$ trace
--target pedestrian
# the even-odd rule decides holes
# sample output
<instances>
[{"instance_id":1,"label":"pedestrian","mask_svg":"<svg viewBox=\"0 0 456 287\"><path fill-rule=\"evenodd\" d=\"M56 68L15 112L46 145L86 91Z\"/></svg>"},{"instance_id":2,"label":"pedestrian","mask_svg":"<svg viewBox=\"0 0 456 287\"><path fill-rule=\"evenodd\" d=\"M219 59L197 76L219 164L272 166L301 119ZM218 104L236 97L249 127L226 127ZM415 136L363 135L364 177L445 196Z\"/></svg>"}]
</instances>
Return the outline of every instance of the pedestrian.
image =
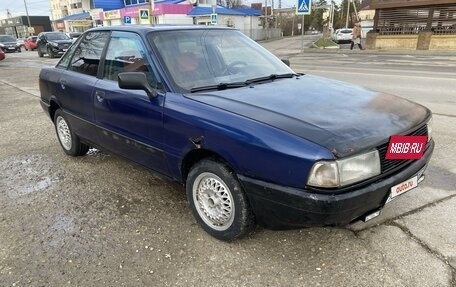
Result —
<instances>
[{"instance_id":1,"label":"pedestrian","mask_svg":"<svg viewBox=\"0 0 456 287\"><path fill-rule=\"evenodd\" d=\"M353 50L354 45L357 44L360 50L364 50L361 43L361 27L359 22L355 22L352 34L351 46L350 49Z\"/></svg>"}]
</instances>

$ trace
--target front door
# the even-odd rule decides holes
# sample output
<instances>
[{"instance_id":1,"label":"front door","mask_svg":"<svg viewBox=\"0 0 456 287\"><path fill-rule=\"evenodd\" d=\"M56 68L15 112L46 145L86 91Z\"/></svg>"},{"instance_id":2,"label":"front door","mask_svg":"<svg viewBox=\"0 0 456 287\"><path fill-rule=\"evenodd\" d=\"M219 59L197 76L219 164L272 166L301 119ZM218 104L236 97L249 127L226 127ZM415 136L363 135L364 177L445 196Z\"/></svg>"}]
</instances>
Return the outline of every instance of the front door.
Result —
<instances>
[{"instance_id":1,"label":"front door","mask_svg":"<svg viewBox=\"0 0 456 287\"><path fill-rule=\"evenodd\" d=\"M156 87L158 78L153 68L145 46L140 36L132 32L113 32L107 50L103 70L103 78L97 82L94 92L94 109L96 122L101 131L99 140L101 144L114 152L160 172L167 173L168 170L163 150L163 113L164 93L159 93L157 97L151 99L143 90L125 90L118 87L117 75L122 72L144 72L152 85Z\"/></svg>"}]
</instances>

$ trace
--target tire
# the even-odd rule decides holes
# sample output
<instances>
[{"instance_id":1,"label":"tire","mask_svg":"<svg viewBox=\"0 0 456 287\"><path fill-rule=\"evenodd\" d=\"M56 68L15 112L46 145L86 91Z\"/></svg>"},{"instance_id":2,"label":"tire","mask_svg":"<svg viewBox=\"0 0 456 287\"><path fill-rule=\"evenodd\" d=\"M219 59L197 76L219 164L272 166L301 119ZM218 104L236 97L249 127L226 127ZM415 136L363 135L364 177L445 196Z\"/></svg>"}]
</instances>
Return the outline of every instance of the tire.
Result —
<instances>
[{"instance_id":1,"label":"tire","mask_svg":"<svg viewBox=\"0 0 456 287\"><path fill-rule=\"evenodd\" d=\"M255 221L253 213L246 196L234 174L227 165L212 159L204 159L192 167L188 175L186 183L186 189L187 197L190 207L195 218L205 231L217 239L227 241L231 241L249 233L255 227Z\"/></svg>"},{"instance_id":2,"label":"tire","mask_svg":"<svg viewBox=\"0 0 456 287\"><path fill-rule=\"evenodd\" d=\"M50 58L54 58L55 56L53 50L52 52L52 48L48 47L47 50L47 52Z\"/></svg>"},{"instance_id":3,"label":"tire","mask_svg":"<svg viewBox=\"0 0 456 287\"><path fill-rule=\"evenodd\" d=\"M38 55L41 59L43 57L43 53L41 53L38 49Z\"/></svg>"},{"instance_id":4,"label":"tire","mask_svg":"<svg viewBox=\"0 0 456 287\"><path fill-rule=\"evenodd\" d=\"M89 146L80 142L79 138L72 130L70 125L62 111L59 108L55 113L54 119L54 123L57 137L62 148L66 154L74 157L79 156L85 155L89 150Z\"/></svg>"}]
</instances>

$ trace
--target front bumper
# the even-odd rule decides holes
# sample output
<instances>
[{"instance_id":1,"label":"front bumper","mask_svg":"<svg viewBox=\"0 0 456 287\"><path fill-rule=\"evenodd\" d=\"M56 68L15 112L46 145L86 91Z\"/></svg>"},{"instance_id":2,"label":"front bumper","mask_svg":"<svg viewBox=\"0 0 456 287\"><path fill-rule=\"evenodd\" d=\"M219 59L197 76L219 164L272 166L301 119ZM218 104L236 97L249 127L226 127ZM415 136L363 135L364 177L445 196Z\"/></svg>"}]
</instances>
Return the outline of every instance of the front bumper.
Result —
<instances>
[{"instance_id":1,"label":"front bumper","mask_svg":"<svg viewBox=\"0 0 456 287\"><path fill-rule=\"evenodd\" d=\"M378 210L383 207L390 193L391 187L415 176L428 164L434 149L434 143L432 139L422 158L413 162L398 172L361 188L356 189L340 194L320 194L304 189L293 188L272 184L238 175L238 177L245 191L259 223L270 229L282 229L314 226L345 225L361 217Z\"/></svg>"}]
</instances>

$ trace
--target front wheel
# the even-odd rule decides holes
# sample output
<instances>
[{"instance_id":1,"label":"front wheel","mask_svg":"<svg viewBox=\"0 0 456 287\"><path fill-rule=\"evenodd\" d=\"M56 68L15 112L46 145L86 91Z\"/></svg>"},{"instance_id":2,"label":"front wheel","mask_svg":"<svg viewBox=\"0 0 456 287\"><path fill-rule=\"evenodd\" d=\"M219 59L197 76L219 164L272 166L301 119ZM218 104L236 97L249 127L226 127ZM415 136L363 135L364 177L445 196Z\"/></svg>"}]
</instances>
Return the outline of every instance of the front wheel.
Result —
<instances>
[{"instance_id":1,"label":"front wheel","mask_svg":"<svg viewBox=\"0 0 456 287\"><path fill-rule=\"evenodd\" d=\"M55 56L55 55L51 47L48 47L47 50L47 52L50 58L54 58Z\"/></svg>"},{"instance_id":2,"label":"front wheel","mask_svg":"<svg viewBox=\"0 0 456 287\"><path fill-rule=\"evenodd\" d=\"M81 143L78 136L73 132L69 123L65 117L62 111L60 109L55 112L54 120L55 128L59 142L61 146L65 153L71 156L80 156L85 155L88 151L90 147L85 144Z\"/></svg>"},{"instance_id":3,"label":"front wheel","mask_svg":"<svg viewBox=\"0 0 456 287\"><path fill-rule=\"evenodd\" d=\"M255 225L254 216L245 194L240 184L232 172L226 164L210 159L204 159L196 164L190 171L186 183L186 188L187 198L195 218L205 231L214 237L220 240L230 241L240 237L250 232Z\"/></svg>"}]
</instances>

